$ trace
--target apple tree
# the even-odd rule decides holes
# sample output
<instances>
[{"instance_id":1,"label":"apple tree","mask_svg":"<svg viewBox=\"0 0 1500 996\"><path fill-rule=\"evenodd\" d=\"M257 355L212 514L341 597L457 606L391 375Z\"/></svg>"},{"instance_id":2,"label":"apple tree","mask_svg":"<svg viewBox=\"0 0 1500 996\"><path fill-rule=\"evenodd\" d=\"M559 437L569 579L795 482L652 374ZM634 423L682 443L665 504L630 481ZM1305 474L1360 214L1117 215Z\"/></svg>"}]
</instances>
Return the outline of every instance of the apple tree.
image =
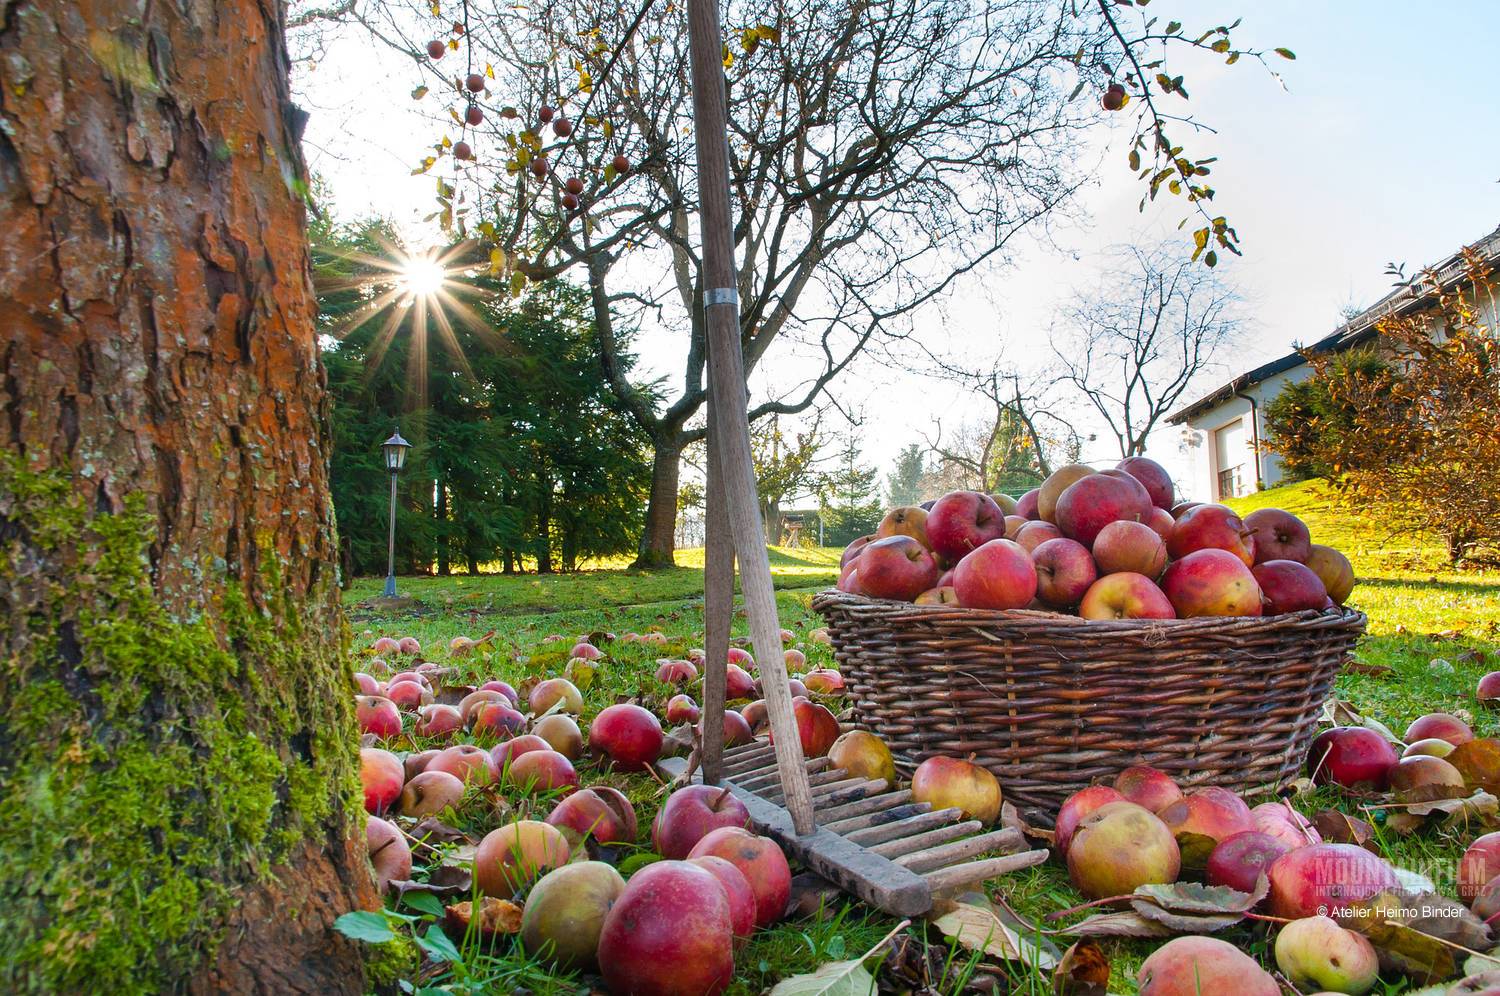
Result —
<instances>
[{"instance_id":1,"label":"apple tree","mask_svg":"<svg viewBox=\"0 0 1500 996\"><path fill-rule=\"evenodd\" d=\"M360 950L330 929L339 913L379 903L365 849L350 664L343 652L323 373L318 357L303 200L307 187L279 3L84 4L39 0L5 7L0 25L0 382L0 601L6 621L0 637L0 787L8 815L0 889L0 987L11 993L112 992L362 993L368 988Z\"/></svg>"},{"instance_id":2,"label":"apple tree","mask_svg":"<svg viewBox=\"0 0 1500 996\"><path fill-rule=\"evenodd\" d=\"M916 331L921 308L1006 251L1013 238L1057 209L1085 180L1076 152L1088 127L1132 103L1139 116L1128 159L1152 197L1180 195L1202 222L1194 229L1195 255L1213 266L1218 249L1236 250L1234 228L1208 211L1210 159L1193 159L1172 136L1197 126L1166 103L1188 97L1182 77L1166 75L1163 50L1179 44L1231 62L1265 53L1233 47L1230 24L1191 36L1129 4L1023 0L881 0L852 3L743 1L726 4L724 49L742 349L746 375L775 366L770 396L752 402L751 418L804 411L871 343L893 344ZM654 475L638 567L671 563L681 454L705 432L697 416L705 398L704 272L695 234L698 201L683 5L561 0L515 5L503 0L470 0L448 7L426 0L383 0L352 15L375 37L416 60L429 76L412 97L435 105L442 134L414 165L438 176L437 220L482 239L518 294L530 282L573 272L592 293L601 373L653 441ZM621 327L647 322L664 327L679 345L680 368L670 399L658 404L631 385L617 362Z\"/></svg>"}]
</instances>

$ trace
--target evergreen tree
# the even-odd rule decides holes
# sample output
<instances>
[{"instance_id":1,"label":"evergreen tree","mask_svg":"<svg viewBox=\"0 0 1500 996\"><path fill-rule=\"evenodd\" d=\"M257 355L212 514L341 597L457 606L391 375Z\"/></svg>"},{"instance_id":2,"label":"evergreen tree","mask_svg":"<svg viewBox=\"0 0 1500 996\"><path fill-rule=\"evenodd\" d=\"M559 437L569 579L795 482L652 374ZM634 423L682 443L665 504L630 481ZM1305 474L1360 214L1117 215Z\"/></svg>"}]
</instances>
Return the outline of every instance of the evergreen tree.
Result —
<instances>
[{"instance_id":1,"label":"evergreen tree","mask_svg":"<svg viewBox=\"0 0 1500 996\"><path fill-rule=\"evenodd\" d=\"M878 470L862 463L859 441L856 434L852 432L844 437L836 462L836 468L824 475L819 490L820 512L824 525L824 543L830 546L842 546L863 535L873 532L878 525L883 513L879 492Z\"/></svg>"},{"instance_id":2,"label":"evergreen tree","mask_svg":"<svg viewBox=\"0 0 1500 996\"><path fill-rule=\"evenodd\" d=\"M889 504L893 507L916 505L922 501L921 481L926 468L923 448L918 444L912 443L903 448L897 456L895 468L887 478L887 497Z\"/></svg>"}]
</instances>

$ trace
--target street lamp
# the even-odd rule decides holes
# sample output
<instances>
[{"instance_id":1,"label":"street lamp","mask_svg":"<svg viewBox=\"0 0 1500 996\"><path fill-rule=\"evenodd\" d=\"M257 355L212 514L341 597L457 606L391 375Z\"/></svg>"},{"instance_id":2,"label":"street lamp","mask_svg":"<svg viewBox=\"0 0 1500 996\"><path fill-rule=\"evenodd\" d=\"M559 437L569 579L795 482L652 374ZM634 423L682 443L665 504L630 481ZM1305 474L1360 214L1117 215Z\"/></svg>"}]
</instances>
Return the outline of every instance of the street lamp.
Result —
<instances>
[{"instance_id":1,"label":"street lamp","mask_svg":"<svg viewBox=\"0 0 1500 996\"><path fill-rule=\"evenodd\" d=\"M384 595L388 598L396 598L396 590L394 570L394 544L396 524L396 500L397 476L404 463L410 444L400 436L399 431L395 431L382 445L385 462L390 475L389 534L388 549L388 574L385 585Z\"/></svg>"}]
</instances>

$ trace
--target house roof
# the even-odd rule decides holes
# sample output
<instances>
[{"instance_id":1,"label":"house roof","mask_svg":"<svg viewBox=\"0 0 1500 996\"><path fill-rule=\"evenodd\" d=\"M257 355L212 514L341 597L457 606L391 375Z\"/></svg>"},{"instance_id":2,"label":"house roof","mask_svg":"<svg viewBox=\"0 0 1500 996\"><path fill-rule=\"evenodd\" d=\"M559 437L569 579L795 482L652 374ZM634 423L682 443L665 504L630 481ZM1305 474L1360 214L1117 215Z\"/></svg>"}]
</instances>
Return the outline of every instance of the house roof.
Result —
<instances>
[{"instance_id":1,"label":"house roof","mask_svg":"<svg viewBox=\"0 0 1500 996\"><path fill-rule=\"evenodd\" d=\"M1241 374L1234 379L1169 415L1166 420L1168 424L1181 424L1230 400L1247 388L1307 362L1304 353L1317 354L1342 351L1369 341L1377 334L1375 326L1382 319L1419 310L1431 303L1432 293L1419 293L1425 271L1395 287L1377 302L1314 343ZM1431 268L1446 287L1461 279L1465 272L1462 251L1458 251ZM1500 226L1471 246L1492 266L1500 265Z\"/></svg>"}]
</instances>

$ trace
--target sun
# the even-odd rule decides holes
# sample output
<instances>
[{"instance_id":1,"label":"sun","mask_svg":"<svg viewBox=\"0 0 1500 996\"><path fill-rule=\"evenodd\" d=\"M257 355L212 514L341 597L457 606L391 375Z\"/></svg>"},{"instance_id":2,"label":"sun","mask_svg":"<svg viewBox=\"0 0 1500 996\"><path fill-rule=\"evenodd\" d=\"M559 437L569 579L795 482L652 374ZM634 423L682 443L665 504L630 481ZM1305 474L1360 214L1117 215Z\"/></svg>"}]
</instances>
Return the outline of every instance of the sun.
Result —
<instances>
[{"instance_id":1,"label":"sun","mask_svg":"<svg viewBox=\"0 0 1500 996\"><path fill-rule=\"evenodd\" d=\"M415 297L430 297L442 290L446 280L447 272L441 263L433 257L424 255L416 255L408 258L401 267L400 281L404 289Z\"/></svg>"}]
</instances>

